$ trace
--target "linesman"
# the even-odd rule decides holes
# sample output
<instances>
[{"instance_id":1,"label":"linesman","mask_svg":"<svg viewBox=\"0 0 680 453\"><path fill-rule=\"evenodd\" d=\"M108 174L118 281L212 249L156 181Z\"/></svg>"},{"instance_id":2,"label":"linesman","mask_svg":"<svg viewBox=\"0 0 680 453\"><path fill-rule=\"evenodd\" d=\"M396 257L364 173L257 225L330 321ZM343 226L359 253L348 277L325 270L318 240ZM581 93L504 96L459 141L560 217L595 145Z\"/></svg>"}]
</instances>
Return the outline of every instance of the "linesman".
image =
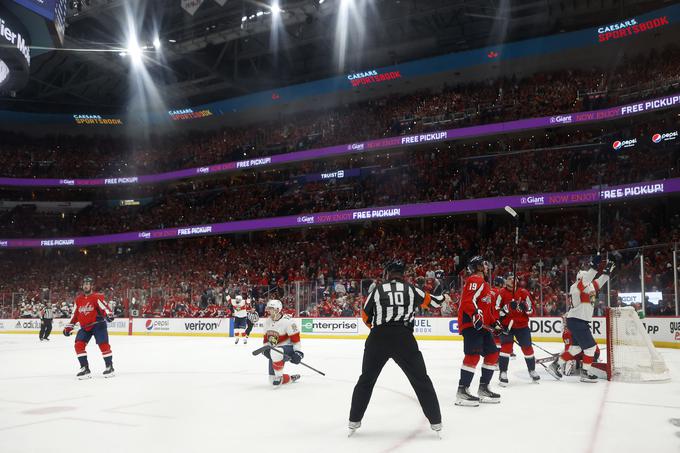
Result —
<instances>
[{"instance_id":1,"label":"linesman","mask_svg":"<svg viewBox=\"0 0 680 453\"><path fill-rule=\"evenodd\" d=\"M393 359L406 375L414 390L424 413L430 423L432 429L438 433L442 428L440 407L436 393L431 380L427 374L425 363L413 334L415 313L418 308L439 307L449 296L434 296L404 281L405 264L398 260L389 263L385 269L383 283L379 284L369 293L362 309L362 317L365 323L371 330L365 344L362 366L362 373L353 391L349 422L350 436L359 428L377 380L384 366L389 359Z\"/></svg>"},{"instance_id":2,"label":"linesman","mask_svg":"<svg viewBox=\"0 0 680 453\"><path fill-rule=\"evenodd\" d=\"M49 341L49 336L52 330L52 324L54 315L52 307L49 303L45 303L39 313L41 322L41 325L39 335L40 341Z\"/></svg>"}]
</instances>

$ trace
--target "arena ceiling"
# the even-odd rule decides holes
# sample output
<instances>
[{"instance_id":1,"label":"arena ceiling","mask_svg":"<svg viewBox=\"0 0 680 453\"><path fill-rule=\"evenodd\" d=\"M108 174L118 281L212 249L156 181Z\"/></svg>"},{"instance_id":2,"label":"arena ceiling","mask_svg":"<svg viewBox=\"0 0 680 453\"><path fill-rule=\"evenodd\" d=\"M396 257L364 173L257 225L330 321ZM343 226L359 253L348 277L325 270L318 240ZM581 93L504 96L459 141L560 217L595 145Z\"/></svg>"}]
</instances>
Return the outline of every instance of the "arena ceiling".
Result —
<instances>
[{"instance_id":1,"label":"arena ceiling","mask_svg":"<svg viewBox=\"0 0 680 453\"><path fill-rule=\"evenodd\" d=\"M129 23L132 18L142 45L150 45L157 35L162 49L150 56L145 64L148 74L164 103L171 108L193 105L301 82L487 45L576 29L625 18L667 5L669 1L622 0L529 0L518 2L507 0L314 0L279 0L281 11L272 33L271 0L227 0L222 7L217 0L205 0L193 16L181 8L179 0L71 0L64 49L79 49L50 51L33 59L29 85L18 93L4 93L0 98L0 109L31 111L101 113L125 111L130 104L133 68L130 59L115 52L97 52L102 49L123 49L126 45ZM342 4L351 4L353 9L343 17ZM346 38L344 51L338 43Z\"/></svg>"}]
</instances>

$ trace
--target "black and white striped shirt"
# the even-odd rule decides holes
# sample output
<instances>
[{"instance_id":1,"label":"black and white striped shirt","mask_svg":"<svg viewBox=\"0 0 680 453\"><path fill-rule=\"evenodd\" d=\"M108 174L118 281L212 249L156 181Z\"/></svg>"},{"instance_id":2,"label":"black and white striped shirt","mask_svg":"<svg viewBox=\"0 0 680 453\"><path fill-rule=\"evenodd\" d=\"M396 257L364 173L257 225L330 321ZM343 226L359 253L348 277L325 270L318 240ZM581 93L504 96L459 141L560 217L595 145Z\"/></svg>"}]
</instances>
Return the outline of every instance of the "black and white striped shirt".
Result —
<instances>
[{"instance_id":1,"label":"black and white striped shirt","mask_svg":"<svg viewBox=\"0 0 680 453\"><path fill-rule=\"evenodd\" d=\"M45 319L53 319L53 312L52 308L44 308L42 312L42 318Z\"/></svg>"},{"instance_id":2,"label":"black and white striped shirt","mask_svg":"<svg viewBox=\"0 0 680 453\"><path fill-rule=\"evenodd\" d=\"M369 327L391 324L403 325L412 328L417 308L439 307L444 301L444 295L434 296L410 284L395 279L378 285L368 295L362 310L362 318Z\"/></svg>"}]
</instances>

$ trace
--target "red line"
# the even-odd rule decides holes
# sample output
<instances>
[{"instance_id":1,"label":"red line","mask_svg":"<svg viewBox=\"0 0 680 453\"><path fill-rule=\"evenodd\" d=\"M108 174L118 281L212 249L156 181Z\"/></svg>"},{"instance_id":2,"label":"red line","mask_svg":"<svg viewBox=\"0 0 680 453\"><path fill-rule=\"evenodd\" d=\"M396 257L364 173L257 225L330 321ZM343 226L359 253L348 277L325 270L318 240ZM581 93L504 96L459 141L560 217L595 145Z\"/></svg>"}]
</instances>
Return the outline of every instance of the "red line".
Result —
<instances>
[{"instance_id":1,"label":"red line","mask_svg":"<svg viewBox=\"0 0 680 453\"><path fill-rule=\"evenodd\" d=\"M602 421L604 409L610 386L610 381L605 381L605 388L601 399L600 404L598 411L595 425L593 429L587 451L587 453L592 453L595 451L595 447L598 437ZM584 384L587 385L593 385L591 384Z\"/></svg>"}]
</instances>

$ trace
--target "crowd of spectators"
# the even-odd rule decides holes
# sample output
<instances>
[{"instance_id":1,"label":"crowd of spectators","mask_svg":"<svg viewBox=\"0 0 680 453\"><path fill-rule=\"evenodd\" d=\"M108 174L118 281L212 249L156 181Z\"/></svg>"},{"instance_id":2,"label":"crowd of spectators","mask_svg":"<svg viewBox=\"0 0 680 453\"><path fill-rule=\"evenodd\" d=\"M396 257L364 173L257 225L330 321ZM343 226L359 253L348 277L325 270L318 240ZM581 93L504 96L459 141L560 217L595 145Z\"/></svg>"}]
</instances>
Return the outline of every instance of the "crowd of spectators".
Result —
<instances>
[{"instance_id":1,"label":"crowd of spectators","mask_svg":"<svg viewBox=\"0 0 680 453\"><path fill-rule=\"evenodd\" d=\"M336 106L329 110L287 114L274 121L223 129L217 132L192 133L187 135L167 134L151 137L148 143L109 137L58 136L39 139L4 133L0 151L0 176L73 178L130 176L231 161L252 157L418 132L587 110L662 95L680 88L680 47L671 47L660 53L653 51L644 58L624 59L607 73L596 69L538 73L522 79L504 78L407 94L399 94L345 106Z\"/></svg>"},{"instance_id":2,"label":"crowd of spectators","mask_svg":"<svg viewBox=\"0 0 680 453\"><path fill-rule=\"evenodd\" d=\"M98 247L82 250L3 250L0 261L0 299L5 308L18 298L41 294L42 288L49 288L49 301L59 305L72 300L84 275L93 275L98 288L125 313L141 316L230 316L228 298L240 294L248 296L261 313L268 298L281 298L288 313L308 316L343 316L356 315L370 285L382 276L382 267L387 260L398 256L409 264L409 279L429 290L450 292L455 303L429 315L456 315L461 279L465 277L465 263L474 254L481 253L494 263L494 274L504 275L512 270L512 225L500 217L491 219L481 228L474 219L419 219L380 223L369 226L351 226L279 232L267 231L250 235L173 240L133 245ZM673 207L661 202L609 207L603 223L601 238L605 253L619 264L612 287L611 302L616 305L618 292L640 291L639 270L639 252L645 255L645 290L662 292L664 297L659 307L647 305L648 314L667 313L673 292L672 243L680 240L680 214ZM565 290L577 271L590 257L595 247L597 234L591 211L583 209L556 213L534 213L522 224L517 269L520 284L527 287L539 304L539 312L549 316L564 313L567 302ZM602 313L607 299L604 294L595 312ZM634 208L636 216L626 215Z\"/></svg>"},{"instance_id":3,"label":"crowd of spectators","mask_svg":"<svg viewBox=\"0 0 680 453\"><path fill-rule=\"evenodd\" d=\"M109 200L96 201L81 212L40 211L30 204L23 204L0 216L0 237L45 237L104 234L240 220L413 203L588 189L598 185L613 185L678 177L680 153L677 147L651 143L652 131L680 128L678 116L662 121L657 119L653 124L626 126L625 135L640 137L638 147L614 152L610 144L624 133L589 129L559 133L547 133L536 136L529 135L486 141L434 146L429 149L407 150L319 163L311 162L280 170L239 174L223 179L185 182L142 194L140 206L119 206ZM350 167L362 169L360 177L308 182L303 174ZM16 191L5 191L9 200ZM43 193L32 192L41 201ZM66 192L61 201L70 201ZM78 196L88 196L82 190Z\"/></svg>"}]
</instances>

